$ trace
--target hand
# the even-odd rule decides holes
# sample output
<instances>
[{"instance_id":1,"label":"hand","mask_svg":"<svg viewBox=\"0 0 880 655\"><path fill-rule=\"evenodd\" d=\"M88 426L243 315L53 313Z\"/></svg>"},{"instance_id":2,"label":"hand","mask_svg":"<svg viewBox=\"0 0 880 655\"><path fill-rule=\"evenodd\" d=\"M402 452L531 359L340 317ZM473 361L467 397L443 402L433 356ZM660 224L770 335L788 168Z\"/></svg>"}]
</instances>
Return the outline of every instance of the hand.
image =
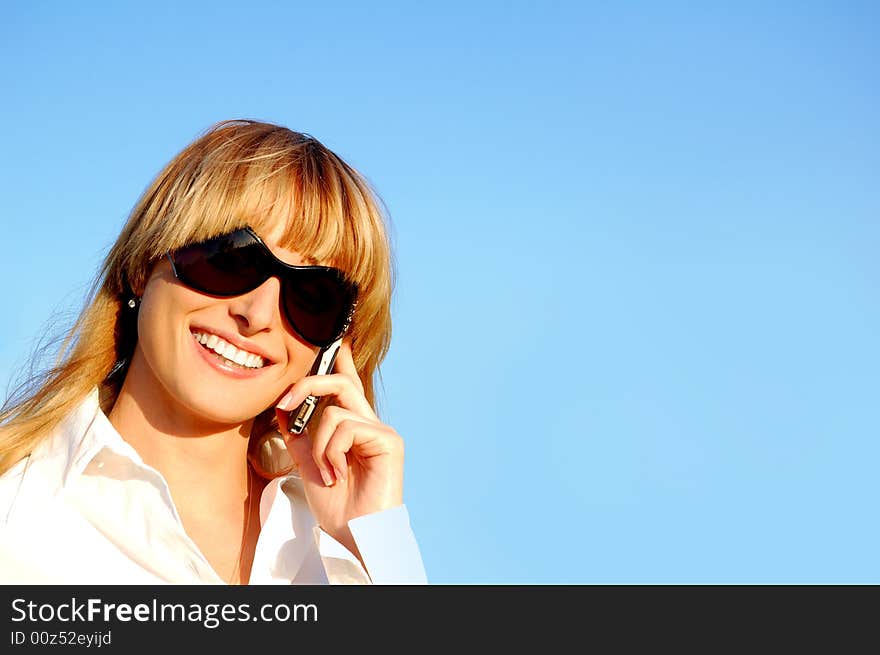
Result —
<instances>
[{"instance_id":1,"label":"hand","mask_svg":"<svg viewBox=\"0 0 880 655\"><path fill-rule=\"evenodd\" d=\"M361 558L348 527L348 521L354 518L400 505L403 501L403 440L394 429L379 420L367 400L353 360L350 344L344 340L336 357L333 374L304 377L292 386L276 407L280 433L284 435L288 450L302 478L308 503L322 529ZM301 435L287 433L289 413L296 409L308 395L321 397L321 405Z\"/></svg>"}]
</instances>

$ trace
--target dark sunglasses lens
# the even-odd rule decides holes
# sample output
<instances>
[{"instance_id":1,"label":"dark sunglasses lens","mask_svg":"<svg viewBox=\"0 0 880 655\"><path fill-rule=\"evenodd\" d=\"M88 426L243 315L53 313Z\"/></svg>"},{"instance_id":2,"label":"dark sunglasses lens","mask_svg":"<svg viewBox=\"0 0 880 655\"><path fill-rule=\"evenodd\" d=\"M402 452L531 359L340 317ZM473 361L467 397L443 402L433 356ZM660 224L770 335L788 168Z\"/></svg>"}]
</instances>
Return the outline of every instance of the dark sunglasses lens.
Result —
<instances>
[{"instance_id":1,"label":"dark sunglasses lens","mask_svg":"<svg viewBox=\"0 0 880 655\"><path fill-rule=\"evenodd\" d=\"M283 289L285 311L290 322L301 336L315 345L324 346L332 342L341 332L355 297L354 287L345 281L342 276L331 270L315 269L297 271L286 279Z\"/></svg>"},{"instance_id":2,"label":"dark sunglasses lens","mask_svg":"<svg viewBox=\"0 0 880 655\"><path fill-rule=\"evenodd\" d=\"M272 275L279 274L284 278L282 289L284 311L293 328L306 340L315 345L322 346L330 344L341 332L356 296L356 288L334 269L314 268L281 271L268 250L248 230L239 230L201 243L185 247L175 252L172 256L177 277L185 284L199 291L214 295L229 296L246 293L256 288Z\"/></svg>"},{"instance_id":3,"label":"dark sunglasses lens","mask_svg":"<svg viewBox=\"0 0 880 655\"><path fill-rule=\"evenodd\" d=\"M261 245L246 231L240 231L219 237L207 242L186 247L176 252L173 257L178 277L186 284L204 292L217 295L235 295L249 291L260 285L268 276L265 265L265 254Z\"/></svg>"}]
</instances>

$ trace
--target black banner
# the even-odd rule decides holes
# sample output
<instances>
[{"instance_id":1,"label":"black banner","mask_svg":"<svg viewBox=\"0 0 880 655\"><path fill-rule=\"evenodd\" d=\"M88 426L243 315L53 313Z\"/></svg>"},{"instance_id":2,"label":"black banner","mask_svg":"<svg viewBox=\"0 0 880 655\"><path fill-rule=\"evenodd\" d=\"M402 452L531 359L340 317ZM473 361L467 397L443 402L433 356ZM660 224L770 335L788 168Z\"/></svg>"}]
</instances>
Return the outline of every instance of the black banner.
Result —
<instances>
[{"instance_id":1,"label":"black banner","mask_svg":"<svg viewBox=\"0 0 880 655\"><path fill-rule=\"evenodd\" d=\"M768 645L775 638L780 645L794 637L817 636L825 628L839 624L838 638L852 637L860 626L872 625L878 594L876 587L714 586L573 586L436 585L428 586L213 587L209 586L134 587L0 586L4 632L0 636L0 652L9 653L50 649L57 653L69 648L137 653L182 647L217 648L223 654L230 648L290 647L284 654L306 644L324 646L331 654L352 647L385 653L407 650L401 647L465 646L474 639L514 645L530 640L544 645L573 646L573 640L594 643L599 638L619 646L644 642L677 644L701 634L710 635L711 644Z\"/></svg>"}]
</instances>

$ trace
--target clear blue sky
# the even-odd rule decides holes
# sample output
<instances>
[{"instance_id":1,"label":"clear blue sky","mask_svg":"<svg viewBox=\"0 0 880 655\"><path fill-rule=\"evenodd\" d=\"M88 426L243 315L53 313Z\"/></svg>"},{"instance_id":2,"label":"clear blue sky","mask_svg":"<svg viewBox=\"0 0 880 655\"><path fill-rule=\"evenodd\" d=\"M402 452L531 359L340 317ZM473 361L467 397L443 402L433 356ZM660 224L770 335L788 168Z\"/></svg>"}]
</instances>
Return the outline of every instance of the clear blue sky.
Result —
<instances>
[{"instance_id":1,"label":"clear blue sky","mask_svg":"<svg viewBox=\"0 0 880 655\"><path fill-rule=\"evenodd\" d=\"M74 309L141 190L176 152L218 119L257 117L313 134L366 173L390 209L398 266L393 346L384 366L383 417L407 439L406 499L432 583L776 583L880 582L880 474L880 310L876 291L880 282L880 10L869 2L727 2L705 7L683 2L214 3L7 3L0 29L0 120L4 126L0 167L0 218L4 232L0 368L4 382L17 373L53 311Z\"/></svg>"}]
</instances>

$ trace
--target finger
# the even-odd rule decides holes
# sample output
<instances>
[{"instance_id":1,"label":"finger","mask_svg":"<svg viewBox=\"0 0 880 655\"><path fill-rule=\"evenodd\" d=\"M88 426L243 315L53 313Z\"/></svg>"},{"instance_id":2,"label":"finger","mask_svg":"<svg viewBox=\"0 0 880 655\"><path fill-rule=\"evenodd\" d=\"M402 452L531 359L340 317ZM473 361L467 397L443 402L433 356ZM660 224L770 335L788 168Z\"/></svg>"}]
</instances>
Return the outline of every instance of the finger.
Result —
<instances>
[{"instance_id":1,"label":"finger","mask_svg":"<svg viewBox=\"0 0 880 655\"><path fill-rule=\"evenodd\" d=\"M403 452L403 440L394 429L384 424L364 421L361 417L337 407L330 407L327 420L320 424L313 435L312 456L318 468L327 466L327 478L331 473L337 482L344 482L348 477L350 457L354 456L365 460L377 456Z\"/></svg>"},{"instance_id":2,"label":"finger","mask_svg":"<svg viewBox=\"0 0 880 655\"><path fill-rule=\"evenodd\" d=\"M361 390L356 387L350 376L339 373L325 375L309 376L303 378L294 384L288 392L276 406L275 408L292 413L310 394L317 397L331 396L335 398L335 404L355 412L368 420L379 421L377 417Z\"/></svg>"},{"instance_id":3,"label":"finger","mask_svg":"<svg viewBox=\"0 0 880 655\"><path fill-rule=\"evenodd\" d=\"M334 371L350 376L361 393L364 394L364 389L363 384L353 358L350 340L346 339L341 343L334 365Z\"/></svg>"},{"instance_id":4,"label":"finger","mask_svg":"<svg viewBox=\"0 0 880 655\"><path fill-rule=\"evenodd\" d=\"M275 415L278 423L278 427L279 431L282 435L287 435L290 421L290 416L288 412L280 410L277 406L275 409Z\"/></svg>"},{"instance_id":5,"label":"finger","mask_svg":"<svg viewBox=\"0 0 880 655\"><path fill-rule=\"evenodd\" d=\"M323 456L332 468L333 475L337 483L345 483L348 477L349 465L347 456L354 443L355 435L354 424L367 425L359 421L350 418L343 420L337 424L328 441L324 450Z\"/></svg>"},{"instance_id":6,"label":"finger","mask_svg":"<svg viewBox=\"0 0 880 655\"><path fill-rule=\"evenodd\" d=\"M311 455L320 475L326 486L332 486L339 476L345 477L344 473L347 469L345 454L351 448L352 443L345 444L340 452L339 447L334 450L332 460L327 452L327 446L339 425L345 421L360 418L357 414L337 406L328 406L323 413L317 426L311 434Z\"/></svg>"},{"instance_id":7,"label":"finger","mask_svg":"<svg viewBox=\"0 0 880 655\"><path fill-rule=\"evenodd\" d=\"M327 443L324 453L326 459L342 471L347 471L347 457L355 456L366 459L382 455L392 454L396 451L403 452L403 440L392 427L384 424L367 423L357 417L350 417L340 420Z\"/></svg>"}]
</instances>

